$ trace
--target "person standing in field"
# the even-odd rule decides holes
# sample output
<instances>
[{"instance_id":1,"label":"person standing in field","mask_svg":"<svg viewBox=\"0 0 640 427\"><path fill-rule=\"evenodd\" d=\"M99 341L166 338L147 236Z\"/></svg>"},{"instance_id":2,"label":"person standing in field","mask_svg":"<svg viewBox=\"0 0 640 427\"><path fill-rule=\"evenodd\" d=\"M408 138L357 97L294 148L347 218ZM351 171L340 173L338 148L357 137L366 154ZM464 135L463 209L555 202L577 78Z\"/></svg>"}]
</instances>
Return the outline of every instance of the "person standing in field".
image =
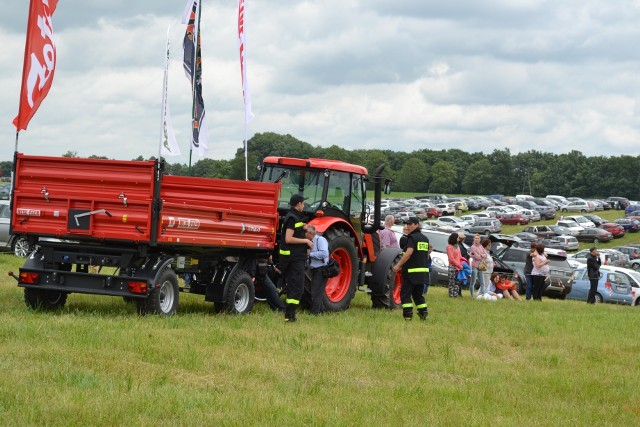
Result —
<instances>
[{"instance_id":1,"label":"person standing in field","mask_svg":"<svg viewBox=\"0 0 640 427\"><path fill-rule=\"evenodd\" d=\"M285 322L296 322L296 312L304 291L305 269L305 264L307 257L307 248L313 249L313 242L306 238L304 218L302 212L304 205L304 198L297 194L293 194L290 199L290 209L283 221L279 252L280 260L280 268L286 289L287 298L286 299Z\"/></svg>"},{"instance_id":2,"label":"person standing in field","mask_svg":"<svg viewBox=\"0 0 640 427\"><path fill-rule=\"evenodd\" d=\"M541 302L545 279L549 274L549 261L544 254L544 250L545 248L543 244L537 244L534 252L533 263L533 268L531 273L533 286L532 298Z\"/></svg>"},{"instance_id":3,"label":"person standing in field","mask_svg":"<svg viewBox=\"0 0 640 427\"><path fill-rule=\"evenodd\" d=\"M381 246L382 249L389 248L399 248L398 241L394 231L390 228L394 225L394 215L386 215L384 222L385 229L379 231L379 234Z\"/></svg>"},{"instance_id":4,"label":"person standing in field","mask_svg":"<svg viewBox=\"0 0 640 427\"><path fill-rule=\"evenodd\" d=\"M597 292L597 288L600 277L600 272L601 260L598 252L596 247L591 247L589 253L587 257L587 272L590 284L590 287L587 300L587 303L591 304L595 304L595 296Z\"/></svg>"},{"instance_id":5,"label":"person standing in field","mask_svg":"<svg viewBox=\"0 0 640 427\"><path fill-rule=\"evenodd\" d=\"M531 243L530 248L530 254L526 257L524 271L526 288L525 292L525 296L526 300L530 300L532 296L533 282L531 273L533 269L533 259L535 255L536 243Z\"/></svg>"},{"instance_id":6,"label":"person standing in field","mask_svg":"<svg viewBox=\"0 0 640 427\"><path fill-rule=\"evenodd\" d=\"M312 225L306 225L306 238L312 241L313 247L309 253L309 266L311 277L311 305L310 310L311 314L318 315L324 313L324 294L326 294L326 287L327 279L323 276L322 271L323 267L327 265L329 258L329 246L327 240L322 236L316 233L316 228Z\"/></svg>"},{"instance_id":7,"label":"person standing in field","mask_svg":"<svg viewBox=\"0 0 640 427\"><path fill-rule=\"evenodd\" d=\"M474 297L475 285L477 280L480 284L480 293L484 293L484 278L483 271L478 270L480 265L483 261L486 269L486 264L485 260L488 254L481 244L481 238L479 234L474 234L473 243L469 251L472 273L469 288L472 299Z\"/></svg>"},{"instance_id":8,"label":"person standing in field","mask_svg":"<svg viewBox=\"0 0 640 427\"><path fill-rule=\"evenodd\" d=\"M462 258L458 242L458 234L454 232L449 236L446 251L448 258L449 265L448 270L448 280L449 297L454 297L461 296L460 289L457 278L458 271L462 270Z\"/></svg>"},{"instance_id":9,"label":"person standing in field","mask_svg":"<svg viewBox=\"0 0 640 427\"><path fill-rule=\"evenodd\" d=\"M424 295L426 287L429 282L429 269L428 265L430 248L428 239L420 230L420 224L417 217L409 217L404 224L404 233L407 237L406 244L403 255L393 268L395 274L402 269L401 301L403 309L403 316L405 320L412 320L413 316L413 306L414 302L417 309L418 315L421 320L426 320L428 313L427 305Z\"/></svg>"}]
</instances>

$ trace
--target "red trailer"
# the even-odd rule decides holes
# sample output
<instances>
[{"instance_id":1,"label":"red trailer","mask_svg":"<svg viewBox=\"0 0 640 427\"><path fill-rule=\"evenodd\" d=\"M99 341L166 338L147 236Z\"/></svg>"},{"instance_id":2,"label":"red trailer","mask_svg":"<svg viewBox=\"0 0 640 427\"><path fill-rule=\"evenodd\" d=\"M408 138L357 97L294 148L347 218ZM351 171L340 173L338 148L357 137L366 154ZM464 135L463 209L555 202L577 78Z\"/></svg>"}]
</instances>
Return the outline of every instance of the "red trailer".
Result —
<instances>
[{"instance_id":1,"label":"red trailer","mask_svg":"<svg viewBox=\"0 0 640 427\"><path fill-rule=\"evenodd\" d=\"M251 311L254 298L251 270L257 256L270 252L274 247L279 218L277 206L281 184L163 175L161 165L156 161L129 161L31 156L16 153L11 225L11 233L25 235L37 247L20 270L19 286L24 287L26 303L32 307L58 308L64 305L67 295L74 292L120 296L137 301L140 312L173 313L177 308L179 290L205 294L218 308L240 313ZM199 280L189 289L178 289L178 274L199 272Z\"/></svg>"}]
</instances>

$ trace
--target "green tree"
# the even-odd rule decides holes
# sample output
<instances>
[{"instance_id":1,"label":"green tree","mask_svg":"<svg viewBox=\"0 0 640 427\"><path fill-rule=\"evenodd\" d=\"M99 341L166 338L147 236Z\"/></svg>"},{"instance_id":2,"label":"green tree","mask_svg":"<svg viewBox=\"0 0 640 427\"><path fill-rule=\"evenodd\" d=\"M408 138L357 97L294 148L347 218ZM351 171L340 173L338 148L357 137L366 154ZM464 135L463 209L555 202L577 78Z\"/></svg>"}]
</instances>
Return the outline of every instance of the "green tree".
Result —
<instances>
[{"instance_id":1,"label":"green tree","mask_svg":"<svg viewBox=\"0 0 640 427\"><path fill-rule=\"evenodd\" d=\"M409 158L398 172L396 191L415 192L425 192L427 189L427 183L429 176L429 172L425 164L420 160L416 158Z\"/></svg>"},{"instance_id":2,"label":"green tree","mask_svg":"<svg viewBox=\"0 0 640 427\"><path fill-rule=\"evenodd\" d=\"M229 161L225 160L202 159L195 163L192 168L192 175L199 177L224 178L228 177L230 173L230 166Z\"/></svg>"},{"instance_id":3,"label":"green tree","mask_svg":"<svg viewBox=\"0 0 640 427\"><path fill-rule=\"evenodd\" d=\"M491 162L485 158L474 162L467 168L462 185L462 192L469 194L491 194L494 192L492 182L487 178L492 168Z\"/></svg>"},{"instance_id":4,"label":"green tree","mask_svg":"<svg viewBox=\"0 0 640 427\"><path fill-rule=\"evenodd\" d=\"M457 177L455 168L451 163L444 161L438 161L433 166L431 170L432 181L429 187L429 192L436 193L452 193L456 187L456 181Z\"/></svg>"}]
</instances>

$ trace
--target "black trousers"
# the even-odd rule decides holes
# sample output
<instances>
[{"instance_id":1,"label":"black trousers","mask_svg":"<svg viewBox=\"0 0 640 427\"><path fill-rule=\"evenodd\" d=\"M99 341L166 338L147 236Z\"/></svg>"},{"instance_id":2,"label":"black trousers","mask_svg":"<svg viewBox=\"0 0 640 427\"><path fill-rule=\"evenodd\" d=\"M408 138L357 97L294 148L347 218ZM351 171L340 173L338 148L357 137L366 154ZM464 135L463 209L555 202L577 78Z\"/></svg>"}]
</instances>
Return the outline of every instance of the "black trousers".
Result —
<instances>
[{"instance_id":1,"label":"black trousers","mask_svg":"<svg viewBox=\"0 0 640 427\"><path fill-rule=\"evenodd\" d=\"M597 288L599 280L600 279L594 278L589 278L590 283L590 287L587 300L587 303L594 304L595 304L595 296L597 292Z\"/></svg>"},{"instance_id":2,"label":"black trousers","mask_svg":"<svg viewBox=\"0 0 640 427\"><path fill-rule=\"evenodd\" d=\"M304 285L305 259L296 259L290 260L289 257L282 257L280 261L280 269L282 274L284 287L286 288L287 304L299 304L299 302L302 297L304 290Z\"/></svg>"},{"instance_id":3,"label":"black trousers","mask_svg":"<svg viewBox=\"0 0 640 427\"><path fill-rule=\"evenodd\" d=\"M531 275L533 285L532 294L533 300L539 300L539 302L542 298L542 294L544 290L545 276L537 275Z\"/></svg>"},{"instance_id":4,"label":"black trousers","mask_svg":"<svg viewBox=\"0 0 640 427\"><path fill-rule=\"evenodd\" d=\"M420 314L426 312L426 301L424 295L426 284L414 284L409 280L407 278L403 277L400 294L403 311L403 318L409 319L413 317L413 308L412 299Z\"/></svg>"},{"instance_id":5,"label":"black trousers","mask_svg":"<svg viewBox=\"0 0 640 427\"><path fill-rule=\"evenodd\" d=\"M324 298L326 294L326 288L327 278L323 277L322 272L322 268L316 268L310 270L311 276L311 287L310 291L311 295L311 303L310 312L313 314L319 314L324 312Z\"/></svg>"}]
</instances>

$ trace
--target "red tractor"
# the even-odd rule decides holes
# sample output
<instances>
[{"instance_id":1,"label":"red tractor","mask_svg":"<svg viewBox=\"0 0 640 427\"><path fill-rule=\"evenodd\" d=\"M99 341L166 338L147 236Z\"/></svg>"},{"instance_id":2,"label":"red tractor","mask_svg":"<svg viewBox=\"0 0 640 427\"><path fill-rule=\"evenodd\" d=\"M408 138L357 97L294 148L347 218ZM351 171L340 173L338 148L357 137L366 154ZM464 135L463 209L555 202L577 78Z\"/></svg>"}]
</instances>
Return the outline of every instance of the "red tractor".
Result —
<instances>
[{"instance_id":1,"label":"red tractor","mask_svg":"<svg viewBox=\"0 0 640 427\"><path fill-rule=\"evenodd\" d=\"M380 205L382 189L388 194L390 182L381 176L384 165L379 166L373 179L375 185L372 223L366 221L372 208L366 202L366 183L370 180L366 168L340 161L320 159L303 159L280 157L266 157L263 162L260 180L264 182L282 182L278 208L281 219L290 208L288 203L291 195L298 194L306 198L304 213L309 218L308 223L313 225L328 240L331 257L340 265L340 274L327 282L324 306L327 311L336 311L348 308L358 289L370 293L374 308L393 308L399 304L400 275L392 272L393 265L399 260L402 252L398 249L387 249L381 251L377 232L380 228L381 218Z\"/></svg>"}]
</instances>

